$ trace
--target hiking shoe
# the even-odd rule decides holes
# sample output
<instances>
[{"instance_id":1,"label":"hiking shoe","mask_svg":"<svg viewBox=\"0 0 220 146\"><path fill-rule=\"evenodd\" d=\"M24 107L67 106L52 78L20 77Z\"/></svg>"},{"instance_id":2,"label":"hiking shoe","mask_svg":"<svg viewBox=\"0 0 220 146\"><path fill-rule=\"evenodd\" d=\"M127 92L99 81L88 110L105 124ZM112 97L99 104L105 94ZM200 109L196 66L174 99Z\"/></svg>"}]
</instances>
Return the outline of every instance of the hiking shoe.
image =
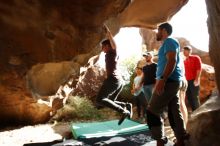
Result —
<instances>
[{"instance_id":1,"label":"hiking shoe","mask_svg":"<svg viewBox=\"0 0 220 146\"><path fill-rule=\"evenodd\" d=\"M162 142L163 140L164 144L167 144L168 143L168 139L165 135L163 138L162 136Z\"/></svg>"},{"instance_id":2,"label":"hiking shoe","mask_svg":"<svg viewBox=\"0 0 220 146\"><path fill-rule=\"evenodd\" d=\"M127 110L125 110L122 114L122 115L118 122L118 125L121 125L126 118L130 118L130 112Z\"/></svg>"},{"instance_id":3,"label":"hiking shoe","mask_svg":"<svg viewBox=\"0 0 220 146\"><path fill-rule=\"evenodd\" d=\"M188 141L190 137L189 133L185 133L185 134L181 140L179 141L175 140L174 143L174 145L172 146L180 146L178 145L182 146L185 146L185 142L187 142Z\"/></svg>"},{"instance_id":4,"label":"hiking shoe","mask_svg":"<svg viewBox=\"0 0 220 146\"><path fill-rule=\"evenodd\" d=\"M128 118L132 118L133 114L132 104L130 103L126 103L126 108L130 113L130 117Z\"/></svg>"}]
</instances>

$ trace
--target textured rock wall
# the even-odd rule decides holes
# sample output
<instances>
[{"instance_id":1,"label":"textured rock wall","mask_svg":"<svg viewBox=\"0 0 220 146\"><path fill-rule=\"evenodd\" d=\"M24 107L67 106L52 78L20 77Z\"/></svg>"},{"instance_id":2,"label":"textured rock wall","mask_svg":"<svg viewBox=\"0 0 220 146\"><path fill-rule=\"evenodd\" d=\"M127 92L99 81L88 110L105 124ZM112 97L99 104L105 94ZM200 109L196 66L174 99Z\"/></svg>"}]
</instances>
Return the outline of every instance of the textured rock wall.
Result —
<instances>
[{"instance_id":1,"label":"textured rock wall","mask_svg":"<svg viewBox=\"0 0 220 146\"><path fill-rule=\"evenodd\" d=\"M87 0L76 1L62 0L46 0L48 1L40 0L35 1L33 0L2 0L0 3L0 28L1 32L0 37L1 57L1 63L6 62L11 55L18 56L25 60L29 65L35 64L39 62L46 62L68 60L80 54L91 52L102 38L101 27L104 21L111 17L115 16L125 8L128 4L130 0L120 0L114 1L108 0L104 1L100 0L93 1Z\"/></svg>"},{"instance_id":2,"label":"textured rock wall","mask_svg":"<svg viewBox=\"0 0 220 146\"><path fill-rule=\"evenodd\" d=\"M217 146L219 145L220 133L220 128L219 124L220 120L220 101L218 96L213 96L204 104L191 115L191 117L188 122L187 126L187 130L188 130L190 134L190 138L189 142L187 146L209 146L207 145L213 146Z\"/></svg>"},{"instance_id":3,"label":"textured rock wall","mask_svg":"<svg viewBox=\"0 0 220 146\"><path fill-rule=\"evenodd\" d=\"M220 8L220 1L216 0L211 0L213 1L206 0L208 16L207 25L208 23L209 41L209 53L212 61L215 68L216 74L216 78L218 89L219 91L220 87L220 64L219 60L220 56L220 12L219 14Z\"/></svg>"},{"instance_id":4,"label":"textured rock wall","mask_svg":"<svg viewBox=\"0 0 220 146\"><path fill-rule=\"evenodd\" d=\"M7 71L9 72L5 72L5 74L1 76L0 91L0 124L1 122L0 128L3 126L10 124L35 124L44 122L48 121L51 117L50 113L51 113L52 109L45 104L41 104L36 101L38 100L33 99L31 94L27 91L26 87L26 83L24 79L22 79L21 75L13 71Z\"/></svg>"}]
</instances>

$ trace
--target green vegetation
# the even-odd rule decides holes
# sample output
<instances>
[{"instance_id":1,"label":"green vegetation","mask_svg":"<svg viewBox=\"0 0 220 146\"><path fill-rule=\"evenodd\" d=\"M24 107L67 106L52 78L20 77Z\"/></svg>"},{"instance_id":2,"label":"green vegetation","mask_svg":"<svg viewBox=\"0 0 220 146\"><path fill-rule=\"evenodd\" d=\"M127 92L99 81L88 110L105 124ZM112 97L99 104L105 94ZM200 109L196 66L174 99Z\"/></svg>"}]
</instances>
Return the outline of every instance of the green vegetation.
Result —
<instances>
[{"instance_id":1,"label":"green vegetation","mask_svg":"<svg viewBox=\"0 0 220 146\"><path fill-rule=\"evenodd\" d=\"M119 67L120 65L120 69L122 73L122 76L126 83L129 83L130 82L130 78L134 73L135 67L137 66L138 62L140 59L140 57L133 55L135 56L132 56L120 62Z\"/></svg>"},{"instance_id":2,"label":"green vegetation","mask_svg":"<svg viewBox=\"0 0 220 146\"><path fill-rule=\"evenodd\" d=\"M70 96L66 104L62 109L58 110L56 115L54 116L53 120L62 121L91 121L95 120L98 121L105 120L110 118L114 118L115 114L115 112L109 109L105 108L99 110L95 107L90 99L86 97L72 96Z\"/></svg>"},{"instance_id":3,"label":"green vegetation","mask_svg":"<svg viewBox=\"0 0 220 146\"><path fill-rule=\"evenodd\" d=\"M122 73L123 80L125 81L125 84L123 89L120 95L120 96L122 99L123 100L131 102L133 96L130 91L131 91L131 90L133 83L134 76L135 74L134 75L135 66L136 68L138 61L141 59L137 56L133 56L128 58L127 59L122 61L120 64L120 68Z\"/></svg>"}]
</instances>

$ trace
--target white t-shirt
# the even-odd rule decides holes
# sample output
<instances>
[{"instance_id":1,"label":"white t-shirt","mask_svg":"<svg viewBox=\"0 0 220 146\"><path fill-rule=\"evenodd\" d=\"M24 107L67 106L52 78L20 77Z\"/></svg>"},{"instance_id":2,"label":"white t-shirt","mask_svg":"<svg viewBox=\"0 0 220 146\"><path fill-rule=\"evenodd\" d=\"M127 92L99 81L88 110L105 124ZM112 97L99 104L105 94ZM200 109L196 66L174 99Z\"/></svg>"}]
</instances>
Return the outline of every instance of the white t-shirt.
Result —
<instances>
[{"instance_id":1,"label":"white t-shirt","mask_svg":"<svg viewBox=\"0 0 220 146\"><path fill-rule=\"evenodd\" d=\"M134 79L134 85L136 89L137 85L138 87L141 81L141 76L136 76ZM134 96L137 96L141 93L142 89L141 87L140 90L136 91L134 94Z\"/></svg>"}]
</instances>

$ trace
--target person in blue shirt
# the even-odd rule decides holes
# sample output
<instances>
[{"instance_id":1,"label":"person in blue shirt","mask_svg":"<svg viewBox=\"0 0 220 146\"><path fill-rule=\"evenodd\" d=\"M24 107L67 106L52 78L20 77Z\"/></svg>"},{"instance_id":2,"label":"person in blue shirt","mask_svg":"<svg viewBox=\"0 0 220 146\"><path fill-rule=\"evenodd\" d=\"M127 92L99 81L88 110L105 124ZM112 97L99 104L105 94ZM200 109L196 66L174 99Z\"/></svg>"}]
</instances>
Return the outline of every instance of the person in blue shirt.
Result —
<instances>
[{"instance_id":1,"label":"person in blue shirt","mask_svg":"<svg viewBox=\"0 0 220 146\"><path fill-rule=\"evenodd\" d=\"M162 44L158 52L158 59L156 75L156 82L151 99L148 106L147 111L147 122L151 132L152 136L157 142L157 146L163 146L167 143L167 139L164 133L164 124L163 120L161 116L165 108L168 107L168 116L170 123L171 127L173 130L177 140L175 146L184 146L184 140L189 137L186 132L184 123L180 109L180 104L179 106L180 101L178 92L179 92L181 82L183 79L183 71L181 66L180 57L180 46L177 40L173 39L174 38L169 37L172 32L172 26L168 23L162 23L158 28L157 37L157 41L162 41Z\"/></svg>"}]
</instances>

